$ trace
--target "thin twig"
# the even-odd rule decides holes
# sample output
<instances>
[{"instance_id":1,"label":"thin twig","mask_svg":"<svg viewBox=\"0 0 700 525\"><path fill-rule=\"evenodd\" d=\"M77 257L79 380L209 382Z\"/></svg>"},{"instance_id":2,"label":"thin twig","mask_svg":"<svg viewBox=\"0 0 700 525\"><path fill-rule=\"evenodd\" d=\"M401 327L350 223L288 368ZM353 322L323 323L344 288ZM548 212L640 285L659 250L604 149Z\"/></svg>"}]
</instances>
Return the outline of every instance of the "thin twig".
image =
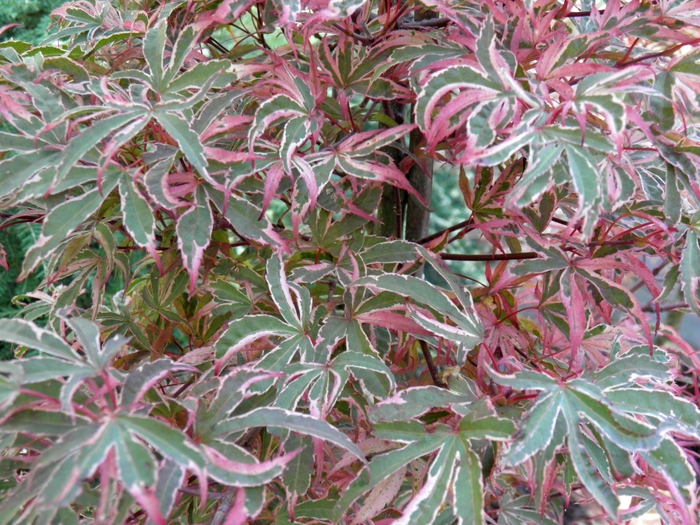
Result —
<instances>
[{"instance_id":1,"label":"thin twig","mask_svg":"<svg viewBox=\"0 0 700 525\"><path fill-rule=\"evenodd\" d=\"M475 254L445 254L447 253L440 254L442 259L446 260L467 261L472 261L476 262L483 261L523 260L539 258L537 254L533 252L523 252L521 253L512 253L487 255Z\"/></svg>"},{"instance_id":2,"label":"thin twig","mask_svg":"<svg viewBox=\"0 0 700 525\"><path fill-rule=\"evenodd\" d=\"M235 487L227 487L220 495L221 502L212 519L209 525L223 525L230 510L234 503L235 496L241 497L241 494L238 494L238 489Z\"/></svg>"},{"instance_id":3,"label":"thin twig","mask_svg":"<svg viewBox=\"0 0 700 525\"><path fill-rule=\"evenodd\" d=\"M199 496L201 495L201 491L199 487L182 487L178 489L181 493L192 495ZM224 497L224 493L212 492L207 492L207 498L213 500L218 500Z\"/></svg>"},{"instance_id":4,"label":"thin twig","mask_svg":"<svg viewBox=\"0 0 700 525\"><path fill-rule=\"evenodd\" d=\"M441 236L446 232L451 232L459 230L465 228L469 226L471 221L471 217L466 220L452 226L448 228L442 230L416 241L417 243L422 245L427 243Z\"/></svg>"},{"instance_id":5,"label":"thin twig","mask_svg":"<svg viewBox=\"0 0 700 525\"><path fill-rule=\"evenodd\" d=\"M680 302L676 303L672 303L660 306L659 309L662 312L675 310L685 308L689 308L688 304L684 302ZM650 303L642 307L642 311L647 312L655 312L657 308Z\"/></svg>"},{"instance_id":6,"label":"thin twig","mask_svg":"<svg viewBox=\"0 0 700 525\"><path fill-rule=\"evenodd\" d=\"M577 11L575 12L569 12L569 13L565 15L565 17L570 18L587 17L592 15L594 11ZM597 10L598 15L599 14L604 14L604 9L601 9Z\"/></svg>"},{"instance_id":7,"label":"thin twig","mask_svg":"<svg viewBox=\"0 0 700 525\"><path fill-rule=\"evenodd\" d=\"M411 22L403 22L399 21L397 24L397 28L402 29L410 29L433 28L439 28L447 26L451 21L450 19L446 18L437 18Z\"/></svg>"},{"instance_id":8,"label":"thin twig","mask_svg":"<svg viewBox=\"0 0 700 525\"><path fill-rule=\"evenodd\" d=\"M448 387L446 383L440 378L439 373L426 342L420 339L419 342L420 346L434 384L439 387L447 389Z\"/></svg>"},{"instance_id":9,"label":"thin twig","mask_svg":"<svg viewBox=\"0 0 700 525\"><path fill-rule=\"evenodd\" d=\"M700 42L700 38L696 38L688 42L678 44L667 49L663 51L647 54L636 58L626 62L620 64L616 64L616 67L627 67L638 63L647 60L666 56L670 56L676 51L685 46L692 46Z\"/></svg>"}]
</instances>

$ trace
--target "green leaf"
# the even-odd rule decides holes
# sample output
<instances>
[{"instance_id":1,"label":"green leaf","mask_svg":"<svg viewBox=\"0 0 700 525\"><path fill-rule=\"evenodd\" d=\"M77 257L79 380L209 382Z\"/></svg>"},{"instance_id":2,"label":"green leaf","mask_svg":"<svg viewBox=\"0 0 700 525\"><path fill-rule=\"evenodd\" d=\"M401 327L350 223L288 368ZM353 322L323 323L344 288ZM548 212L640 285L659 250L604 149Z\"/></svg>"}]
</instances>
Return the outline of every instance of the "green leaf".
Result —
<instances>
[{"instance_id":1,"label":"green leaf","mask_svg":"<svg viewBox=\"0 0 700 525\"><path fill-rule=\"evenodd\" d=\"M185 365L173 363L170 359L159 359L155 361L144 363L130 371L121 389L120 406L128 408L141 401L146 392L166 375L172 371L187 369L189 368Z\"/></svg>"},{"instance_id":2,"label":"green leaf","mask_svg":"<svg viewBox=\"0 0 700 525\"><path fill-rule=\"evenodd\" d=\"M673 106L673 89L675 82L675 74L670 71L660 71L656 73L653 88L658 94L651 97L650 102L652 111L660 130L665 132L671 130L675 122L675 114Z\"/></svg>"},{"instance_id":3,"label":"green leaf","mask_svg":"<svg viewBox=\"0 0 700 525\"><path fill-rule=\"evenodd\" d=\"M561 409L559 396L555 394L546 394L539 397L536 403L529 412L527 420L517 441L512 444L505 457L506 464L512 466L519 465L536 453L547 448L552 440Z\"/></svg>"},{"instance_id":4,"label":"green leaf","mask_svg":"<svg viewBox=\"0 0 700 525\"><path fill-rule=\"evenodd\" d=\"M523 390L555 391L559 386L558 381L546 374L537 372L533 372L525 370L512 374L499 374L489 367L487 370L488 374L493 378L496 383L513 388Z\"/></svg>"},{"instance_id":5,"label":"green leaf","mask_svg":"<svg viewBox=\"0 0 700 525\"><path fill-rule=\"evenodd\" d=\"M16 363L23 369L23 384L30 384L42 382L51 379L57 379L70 376L87 374L91 376L94 371L93 368L78 361L67 361L60 359L47 356L43 357L23 358Z\"/></svg>"},{"instance_id":6,"label":"green leaf","mask_svg":"<svg viewBox=\"0 0 700 525\"><path fill-rule=\"evenodd\" d=\"M173 112L160 110L156 110L153 115L163 127L167 133L173 137L178 144L187 159L198 172L204 176L208 176L208 163L204 153L204 149L199 136L191 128L187 120Z\"/></svg>"},{"instance_id":7,"label":"green leaf","mask_svg":"<svg viewBox=\"0 0 700 525\"><path fill-rule=\"evenodd\" d=\"M145 109L140 109L114 115L98 120L70 141L63 151L60 162L57 167L56 182L60 182L78 162L86 154L97 145L111 133L134 120L144 116ZM105 194L109 193L111 190L105 190Z\"/></svg>"},{"instance_id":8,"label":"green leaf","mask_svg":"<svg viewBox=\"0 0 700 525\"><path fill-rule=\"evenodd\" d=\"M226 331L215 344L215 355L221 364L237 351L247 344L262 337L270 335L291 336L298 333L294 328L275 317L267 315L253 315L237 319L231 322Z\"/></svg>"},{"instance_id":9,"label":"green leaf","mask_svg":"<svg viewBox=\"0 0 700 525\"><path fill-rule=\"evenodd\" d=\"M190 25L179 32L178 36L173 48L167 68L163 72L163 85L170 87L171 81L180 71L188 56L197 43L198 34L194 26ZM157 52L153 52L149 65L157 59ZM144 42L144 55L145 53L145 46L146 42ZM157 34L159 39L164 38ZM160 25L157 30L160 31ZM160 58L162 62L162 54ZM148 32L146 36L148 39Z\"/></svg>"},{"instance_id":10,"label":"green leaf","mask_svg":"<svg viewBox=\"0 0 700 525\"><path fill-rule=\"evenodd\" d=\"M495 96L502 88L498 83L488 78L474 67L463 65L445 67L430 77L429 81L424 84L418 96L415 108L416 123L422 130L427 131L431 123L431 114L437 103L444 94L460 88L465 88L490 92Z\"/></svg>"},{"instance_id":11,"label":"green leaf","mask_svg":"<svg viewBox=\"0 0 700 525\"><path fill-rule=\"evenodd\" d=\"M59 315L66 323L74 333L89 361L97 370L108 365L108 362L103 361L101 354L101 344L99 328L95 324L88 320L77 317L70 318L63 312L59 312Z\"/></svg>"},{"instance_id":12,"label":"green leaf","mask_svg":"<svg viewBox=\"0 0 700 525\"><path fill-rule=\"evenodd\" d=\"M655 470L664 474L667 480L675 485L681 492L686 503L689 504L694 499L696 491L696 476L694 471L687 459L683 450L670 438L667 438L662 440L658 448L650 451L642 452L641 454L645 461Z\"/></svg>"},{"instance_id":13,"label":"green leaf","mask_svg":"<svg viewBox=\"0 0 700 525\"><path fill-rule=\"evenodd\" d=\"M57 436L62 436L81 427L85 427L89 422L82 417L71 418L68 414L61 412L27 409L12 414L11 416L4 420L0 428L0 433L25 433L34 435ZM88 429L82 429L81 432L85 432Z\"/></svg>"},{"instance_id":14,"label":"green leaf","mask_svg":"<svg viewBox=\"0 0 700 525\"><path fill-rule=\"evenodd\" d=\"M258 243L286 249L286 243L273 229L267 217L261 217L261 210L243 198L232 193L226 202L223 193L210 187L207 191L210 198L220 212L228 219L239 235L246 239L250 239Z\"/></svg>"},{"instance_id":15,"label":"green leaf","mask_svg":"<svg viewBox=\"0 0 700 525\"><path fill-rule=\"evenodd\" d=\"M405 466L412 461L434 451L448 437L443 435L425 435L423 430L423 438L402 448L375 456L369 463L369 476L360 474L347 487L341 498L336 504L333 511L333 521L339 521L341 517L354 501L363 494L369 491L392 474Z\"/></svg>"},{"instance_id":16,"label":"green leaf","mask_svg":"<svg viewBox=\"0 0 700 525\"><path fill-rule=\"evenodd\" d=\"M565 149L572 179L578 195L579 205L579 213L584 216L586 231L590 231L597 216L599 202L600 202L603 185L598 174L600 170L591 159L591 156L582 148L566 144Z\"/></svg>"},{"instance_id":17,"label":"green leaf","mask_svg":"<svg viewBox=\"0 0 700 525\"><path fill-rule=\"evenodd\" d=\"M675 396L669 392L657 390L634 388L612 390L606 393L609 400L618 408L632 414L643 414L655 417L664 422L662 426L665 430L673 430L700 439L700 411L696 405L685 399Z\"/></svg>"},{"instance_id":18,"label":"green leaf","mask_svg":"<svg viewBox=\"0 0 700 525\"><path fill-rule=\"evenodd\" d=\"M494 412L492 407L487 411L495 415L485 416L479 412L477 408L469 413L459 423L460 435L464 440L481 439L487 439L491 441L504 441L509 439L516 433L516 427L512 420L504 418L497 417ZM477 405L484 404L481 400Z\"/></svg>"},{"instance_id":19,"label":"green leaf","mask_svg":"<svg viewBox=\"0 0 700 525\"><path fill-rule=\"evenodd\" d=\"M446 441L439 450L437 455L430 465L425 481L419 490L404 509L402 517L395 521L396 525L408 525L416 523L433 523L447 496L448 491L459 457L457 449L458 445L454 438ZM480 522L479 518L473 519L476 524ZM472 494L467 493L469 497L473 498Z\"/></svg>"},{"instance_id":20,"label":"green leaf","mask_svg":"<svg viewBox=\"0 0 700 525\"><path fill-rule=\"evenodd\" d=\"M176 230L178 237L178 247L182 255L183 261L190 277L190 294L194 293L199 275L199 269L202 263L205 250L210 242L213 226L213 218L205 190L200 185L196 191L196 195L193 205L178 219Z\"/></svg>"},{"instance_id":21,"label":"green leaf","mask_svg":"<svg viewBox=\"0 0 700 525\"><path fill-rule=\"evenodd\" d=\"M528 161L526 170L521 179L516 185L511 196L511 200L515 200L515 204L522 207L527 206L540 196L549 186L553 178L552 169L555 164L559 161L563 149L563 145L560 141L555 143L547 145L541 148L533 147Z\"/></svg>"},{"instance_id":22,"label":"green leaf","mask_svg":"<svg viewBox=\"0 0 700 525\"><path fill-rule=\"evenodd\" d=\"M336 505L336 501L324 498L319 500L309 500L299 503L295 508L295 517L302 518L315 518L328 521L338 521L335 517L334 506ZM286 525L282 523L281 525Z\"/></svg>"},{"instance_id":23,"label":"green leaf","mask_svg":"<svg viewBox=\"0 0 700 525\"><path fill-rule=\"evenodd\" d=\"M254 121L249 132L249 142L252 147L257 139L264 131L268 127L280 119L289 119L295 117L308 115L306 110L295 101L286 96L276 95L265 101L261 104L256 112Z\"/></svg>"},{"instance_id":24,"label":"green leaf","mask_svg":"<svg viewBox=\"0 0 700 525\"><path fill-rule=\"evenodd\" d=\"M394 263L408 263L413 262L417 259L416 244L407 241L399 240L377 243L359 254L366 265L379 263L381 264Z\"/></svg>"},{"instance_id":25,"label":"green leaf","mask_svg":"<svg viewBox=\"0 0 700 525\"><path fill-rule=\"evenodd\" d=\"M278 308L280 313L287 324L302 331L302 327L298 312L295 307L295 302L292 297L285 273L284 265L280 254L275 254L267 262L266 278L272 298Z\"/></svg>"},{"instance_id":26,"label":"green leaf","mask_svg":"<svg viewBox=\"0 0 700 525\"><path fill-rule=\"evenodd\" d=\"M45 217L40 238L28 251L23 263L21 277L25 277L43 260L50 256L66 239L70 233L96 212L106 197L118 183L118 177L106 173L102 185L102 194L97 187L77 197L73 198L57 206Z\"/></svg>"},{"instance_id":27,"label":"green leaf","mask_svg":"<svg viewBox=\"0 0 700 525\"><path fill-rule=\"evenodd\" d=\"M302 495L306 493L310 486L311 480L312 468L314 463L313 448L313 441L307 436L299 436L295 434L290 434L285 443L285 452L290 453L301 448L301 452L288 463L283 475L282 480L288 492L295 494Z\"/></svg>"},{"instance_id":28,"label":"green leaf","mask_svg":"<svg viewBox=\"0 0 700 525\"><path fill-rule=\"evenodd\" d=\"M158 505L161 515L166 517L169 516L177 497L178 491L184 480L185 470L175 462L167 459L162 462L158 471L157 478L157 482L153 492L158 495ZM152 525L152 523L147 524Z\"/></svg>"},{"instance_id":29,"label":"green leaf","mask_svg":"<svg viewBox=\"0 0 700 525\"><path fill-rule=\"evenodd\" d=\"M262 372L256 369L238 367L224 378L220 378L199 385L212 389L216 389L216 397L207 405L201 403L196 416L194 427L197 436L209 442L214 427L218 422L227 417L236 409L255 384L274 377L271 373ZM204 392L191 392L195 396L199 396Z\"/></svg>"},{"instance_id":30,"label":"green leaf","mask_svg":"<svg viewBox=\"0 0 700 525\"><path fill-rule=\"evenodd\" d=\"M4 411L4 409L10 407L20 393L21 386L23 377L22 370L19 366L13 366L12 364L4 363L0 363L0 411ZM4 422L1 428L4 430Z\"/></svg>"},{"instance_id":31,"label":"green leaf","mask_svg":"<svg viewBox=\"0 0 700 525\"><path fill-rule=\"evenodd\" d=\"M700 316L700 294L698 289L700 281L700 250L698 247L698 233L693 229L688 229L686 234L685 245L680 265L682 282L682 288L685 299L689 306L696 315Z\"/></svg>"},{"instance_id":32,"label":"green leaf","mask_svg":"<svg viewBox=\"0 0 700 525\"><path fill-rule=\"evenodd\" d=\"M569 444L569 454L575 470L584 486L589 490L591 494L603 507L608 514L613 518L617 518L617 511L619 503L614 493L610 488L598 474L596 470L590 462L586 454L582 442L583 437L579 429L570 427L568 436ZM571 419L571 414L567 414L567 419Z\"/></svg>"},{"instance_id":33,"label":"green leaf","mask_svg":"<svg viewBox=\"0 0 700 525\"><path fill-rule=\"evenodd\" d=\"M330 442L352 453L364 462L366 461L362 452L348 437L326 422L307 415L293 412L273 407L264 407L256 409L241 416L224 420L217 425L216 430L219 435L225 435L255 427L266 427L281 428L297 432Z\"/></svg>"},{"instance_id":34,"label":"green leaf","mask_svg":"<svg viewBox=\"0 0 700 525\"><path fill-rule=\"evenodd\" d=\"M191 442L183 433L155 419L134 416L120 415L116 419L125 429L137 435L156 449L162 454L182 467L196 473L201 474L205 462L198 447Z\"/></svg>"},{"instance_id":35,"label":"green leaf","mask_svg":"<svg viewBox=\"0 0 700 525\"><path fill-rule=\"evenodd\" d=\"M156 475L156 461L149 449L139 442L135 440L128 432L119 427L118 438L114 442L117 458L117 467L120 477L126 488L130 492L140 490L144 487L150 487L155 483Z\"/></svg>"},{"instance_id":36,"label":"green leaf","mask_svg":"<svg viewBox=\"0 0 700 525\"><path fill-rule=\"evenodd\" d=\"M370 420L375 423L382 422L407 421L415 418L434 408L446 408L453 404L470 403L472 398L444 389L433 386L412 387L402 390L392 397L375 405L369 412Z\"/></svg>"},{"instance_id":37,"label":"green leaf","mask_svg":"<svg viewBox=\"0 0 700 525\"><path fill-rule=\"evenodd\" d=\"M232 63L227 60L213 60L206 62L200 62L190 69L179 75L171 82L167 85L167 92L172 93L177 93L184 90L201 88L211 84L213 77L220 73L222 69L229 67Z\"/></svg>"},{"instance_id":38,"label":"green leaf","mask_svg":"<svg viewBox=\"0 0 700 525\"><path fill-rule=\"evenodd\" d=\"M442 314L450 317L461 331L460 335L466 344L475 344L479 342L483 332L481 325L475 325L473 312L463 313L442 293L434 286L423 280L413 276L394 274L384 274L384 275L361 278L353 283L353 286L368 286L387 291L393 292L412 299L419 303L430 307Z\"/></svg>"},{"instance_id":39,"label":"green leaf","mask_svg":"<svg viewBox=\"0 0 700 525\"><path fill-rule=\"evenodd\" d=\"M154 235L155 222L151 208L147 201L141 196L130 176L124 175L119 182L119 192L121 197L123 220L127 231L137 245L144 247L147 246L154 246L155 242L155 233Z\"/></svg>"},{"instance_id":40,"label":"green leaf","mask_svg":"<svg viewBox=\"0 0 700 525\"><path fill-rule=\"evenodd\" d=\"M298 454L298 450L282 456L260 462L246 452L235 445L218 440L214 440L203 446L208 460L207 473L214 479L229 486L244 487L252 487L263 486L283 474L286 467Z\"/></svg>"},{"instance_id":41,"label":"green leaf","mask_svg":"<svg viewBox=\"0 0 700 525\"><path fill-rule=\"evenodd\" d=\"M581 433L581 441L586 452L592 463L598 472L609 486L614 482L612 473L608 459L604 451L600 446L585 435Z\"/></svg>"},{"instance_id":42,"label":"green leaf","mask_svg":"<svg viewBox=\"0 0 700 525\"><path fill-rule=\"evenodd\" d=\"M666 165L666 175L665 184L663 188L664 192L664 210L668 224L676 224L680 222L682 207L682 201L679 189L679 183L675 167L668 162Z\"/></svg>"},{"instance_id":43,"label":"green leaf","mask_svg":"<svg viewBox=\"0 0 700 525\"><path fill-rule=\"evenodd\" d=\"M482 466L478 456L470 448L465 446L463 451L461 451L459 467L455 475L453 487L456 513L459 520L463 523L471 523L478 525L485 523L484 501L482 473Z\"/></svg>"},{"instance_id":44,"label":"green leaf","mask_svg":"<svg viewBox=\"0 0 700 525\"><path fill-rule=\"evenodd\" d=\"M0 162L0 197L5 197L20 190L28 182L35 176L48 168L55 166L59 159L61 154L57 151L45 150L36 150L36 145L31 152L20 154L7 158ZM48 172L53 180L55 173L49 168Z\"/></svg>"},{"instance_id":45,"label":"green leaf","mask_svg":"<svg viewBox=\"0 0 700 525\"><path fill-rule=\"evenodd\" d=\"M648 347L640 346L631 349L614 360L606 366L593 374L593 378L596 385L603 390L613 389L625 386L633 386L637 378L645 378L663 381L669 379L670 370L666 363L668 359L663 350L655 348L654 357L650 356Z\"/></svg>"},{"instance_id":46,"label":"green leaf","mask_svg":"<svg viewBox=\"0 0 700 525\"><path fill-rule=\"evenodd\" d=\"M152 27L147 31L143 42L143 53L150 70L150 74L154 89L158 92L160 92L163 81L164 74L163 69L163 59L166 46L166 32L168 25L166 19L161 19Z\"/></svg>"},{"instance_id":47,"label":"green leaf","mask_svg":"<svg viewBox=\"0 0 700 525\"><path fill-rule=\"evenodd\" d=\"M80 363L81 359L73 349L59 337L55 334L37 326L33 323L19 319L0 319L0 340L38 350L46 354L66 360L75 363Z\"/></svg>"},{"instance_id":48,"label":"green leaf","mask_svg":"<svg viewBox=\"0 0 700 525\"><path fill-rule=\"evenodd\" d=\"M604 434L622 448L631 452L639 450L647 450L657 446L661 438L652 427L625 415L620 411L615 410L614 406L591 384L579 379L574 379L568 383L565 392L563 407L570 405L569 414L582 414L590 421Z\"/></svg>"}]
</instances>

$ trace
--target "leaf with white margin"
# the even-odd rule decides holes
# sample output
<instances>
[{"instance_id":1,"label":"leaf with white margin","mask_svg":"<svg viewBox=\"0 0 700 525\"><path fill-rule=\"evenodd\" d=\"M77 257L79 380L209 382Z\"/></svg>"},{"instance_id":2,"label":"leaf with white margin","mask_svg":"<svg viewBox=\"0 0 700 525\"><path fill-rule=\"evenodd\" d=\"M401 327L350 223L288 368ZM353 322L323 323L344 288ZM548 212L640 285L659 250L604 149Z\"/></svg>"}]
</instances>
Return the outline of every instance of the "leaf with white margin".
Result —
<instances>
[{"instance_id":1,"label":"leaf with white margin","mask_svg":"<svg viewBox=\"0 0 700 525\"><path fill-rule=\"evenodd\" d=\"M325 421L307 415L272 407L262 407L240 416L223 420L216 427L216 432L220 435L225 435L257 427L268 427L281 428L297 432L330 442L354 454L364 462L366 461L362 452L347 436Z\"/></svg>"},{"instance_id":2,"label":"leaf with white margin","mask_svg":"<svg viewBox=\"0 0 700 525\"><path fill-rule=\"evenodd\" d=\"M96 187L79 196L66 201L53 208L44 219L41 233L38 240L27 252L22 268L22 272L19 278L24 278L43 260L52 255L59 246L68 238L70 233L77 228L94 213L98 210L107 196L116 186L118 182L118 178L114 171L108 169L103 179L101 191Z\"/></svg>"},{"instance_id":3,"label":"leaf with white margin","mask_svg":"<svg viewBox=\"0 0 700 525\"><path fill-rule=\"evenodd\" d=\"M155 222L151 208L147 200L140 195L134 183L128 175L123 175L119 183L119 191L121 199L124 224L127 231L137 245L143 247L154 247L155 241Z\"/></svg>"},{"instance_id":4,"label":"leaf with white margin","mask_svg":"<svg viewBox=\"0 0 700 525\"><path fill-rule=\"evenodd\" d=\"M295 304L287 280L281 254L273 254L267 262L266 280L273 300L286 323L295 328L302 330L302 324L298 312L302 310L302 304ZM299 301L301 297L297 296Z\"/></svg>"},{"instance_id":5,"label":"leaf with white margin","mask_svg":"<svg viewBox=\"0 0 700 525\"><path fill-rule=\"evenodd\" d=\"M383 401L374 406L369 412L369 418L374 423L400 421L407 421L415 418L434 408L446 408L453 404L471 403L471 398L437 386L424 386L420 387L410 387L399 392L390 398Z\"/></svg>"},{"instance_id":6,"label":"leaf with white margin","mask_svg":"<svg viewBox=\"0 0 700 525\"><path fill-rule=\"evenodd\" d=\"M698 232L694 229L688 229L686 234L685 245L680 263L682 282L682 290L687 303L691 309L696 315L700 316L700 250L698 247Z\"/></svg>"},{"instance_id":7,"label":"leaf with white margin","mask_svg":"<svg viewBox=\"0 0 700 525\"><path fill-rule=\"evenodd\" d=\"M275 335L289 338L300 333L295 329L276 317L268 315L252 315L236 319L231 322L225 332L217 341L215 345L215 353L217 360L216 369L220 370L228 359L235 353L248 344L258 339L266 336Z\"/></svg>"},{"instance_id":8,"label":"leaf with white margin","mask_svg":"<svg viewBox=\"0 0 700 525\"><path fill-rule=\"evenodd\" d=\"M178 220L176 230L178 238L178 247L182 255L183 261L189 275L189 287L190 295L194 292L199 274L199 269L202 263L204 252L209 245L213 227L213 218L206 192L202 187L198 185L193 204Z\"/></svg>"},{"instance_id":9,"label":"leaf with white margin","mask_svg":"<svg viewBox=\"0 0 700 525\"><path fill-rule=\"evenodd\" d=\"M54 333L39 327L31 322L19 319L0 319L0 340L38 350L46 354L66 360L70 362L82 362L82 360L74 350L58 336Z\"/></svg>"}]
</instances>

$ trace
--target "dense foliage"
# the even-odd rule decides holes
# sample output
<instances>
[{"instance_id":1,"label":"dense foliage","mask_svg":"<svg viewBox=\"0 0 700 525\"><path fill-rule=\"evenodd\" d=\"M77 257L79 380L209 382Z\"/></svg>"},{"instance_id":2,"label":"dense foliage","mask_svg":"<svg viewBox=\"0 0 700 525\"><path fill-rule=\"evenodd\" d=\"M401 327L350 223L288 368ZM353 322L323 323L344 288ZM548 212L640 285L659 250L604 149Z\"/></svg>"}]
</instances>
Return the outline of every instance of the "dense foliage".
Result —
<instances>
[{"instance_id":1,"label":"dense foliage","mask_svg":"<svg viewBox=\"0 0 700 525\"><path fill-rule=\"evenodd\" d=\"M0 41L11 38L34 43L39 43L47 38L52 21L49 15L53 10L63 4L63 0L4 0L0 5Z\"/></svg>"},{"instance_id":2,"label":"dense foliage","mask_svg":"<svg viewBox=\"0 0 700 525\"><path fill-rule=\"evenodd\" d=\"M58 8L59 27L52 46L12 40L0 44L0 112L7 127L0 134L0 204L7 224L41 224L41 231L27 252L19 278L41 278L15 318L0 320L0 339L15 345L15 360L0 363L0 524L164 523L558 523L571 499L595 501L610 524L655 510L668 523L693 524L697 518L698 356L665 320L666 311L700 313L700 149L696 125L700 87L700 4L686 1L608 1L602 11L586 2L425 0L420 3L350 0L80 1ZM429 233L432 173L457 178L464 205L457 223ZM445 261L472 261L483 266L472 275L457 275ZM464 239L480 253L453 252Z\"/></svg>"}]
</instances>

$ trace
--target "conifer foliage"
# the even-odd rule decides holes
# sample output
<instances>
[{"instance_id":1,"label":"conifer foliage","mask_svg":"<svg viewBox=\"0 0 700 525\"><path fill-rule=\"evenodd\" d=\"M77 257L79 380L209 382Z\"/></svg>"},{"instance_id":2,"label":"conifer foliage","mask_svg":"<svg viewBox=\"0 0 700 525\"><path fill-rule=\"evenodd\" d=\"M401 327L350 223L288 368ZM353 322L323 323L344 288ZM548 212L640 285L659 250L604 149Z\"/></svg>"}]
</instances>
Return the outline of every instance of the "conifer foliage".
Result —
<instances>
[{"instance_id":1,"label":"conifer foliage","mask_svg":"<svg viewBox=\"0 0 700 525\"><path fill-rule=\"evenodd\" d=\"M654 509L666 523L690 525L698 520L695 447L700 437L698 355L673 327L674 312L700 315L700 140L697 129L700 88L700 3L686 0L610 0L600 9L589 1L479 0L79 0L56 9L57 32L40 45L13 40L0 43L0 207L5 225L31 221L42 228L24 260L19 279L42 276L17 317L0 320L0 339L15 346L15 359L0 364L0 525L10 524L475 523L559 523L570 500L591 500L609 523L620 523ZM465 200L455 225L437 233L425 230L433 169L451 170ZM478 261L482 275L456 275L449 260ZM453 253L454 240L480 239L480 253Z\"/></svg>"}]
</instances>

